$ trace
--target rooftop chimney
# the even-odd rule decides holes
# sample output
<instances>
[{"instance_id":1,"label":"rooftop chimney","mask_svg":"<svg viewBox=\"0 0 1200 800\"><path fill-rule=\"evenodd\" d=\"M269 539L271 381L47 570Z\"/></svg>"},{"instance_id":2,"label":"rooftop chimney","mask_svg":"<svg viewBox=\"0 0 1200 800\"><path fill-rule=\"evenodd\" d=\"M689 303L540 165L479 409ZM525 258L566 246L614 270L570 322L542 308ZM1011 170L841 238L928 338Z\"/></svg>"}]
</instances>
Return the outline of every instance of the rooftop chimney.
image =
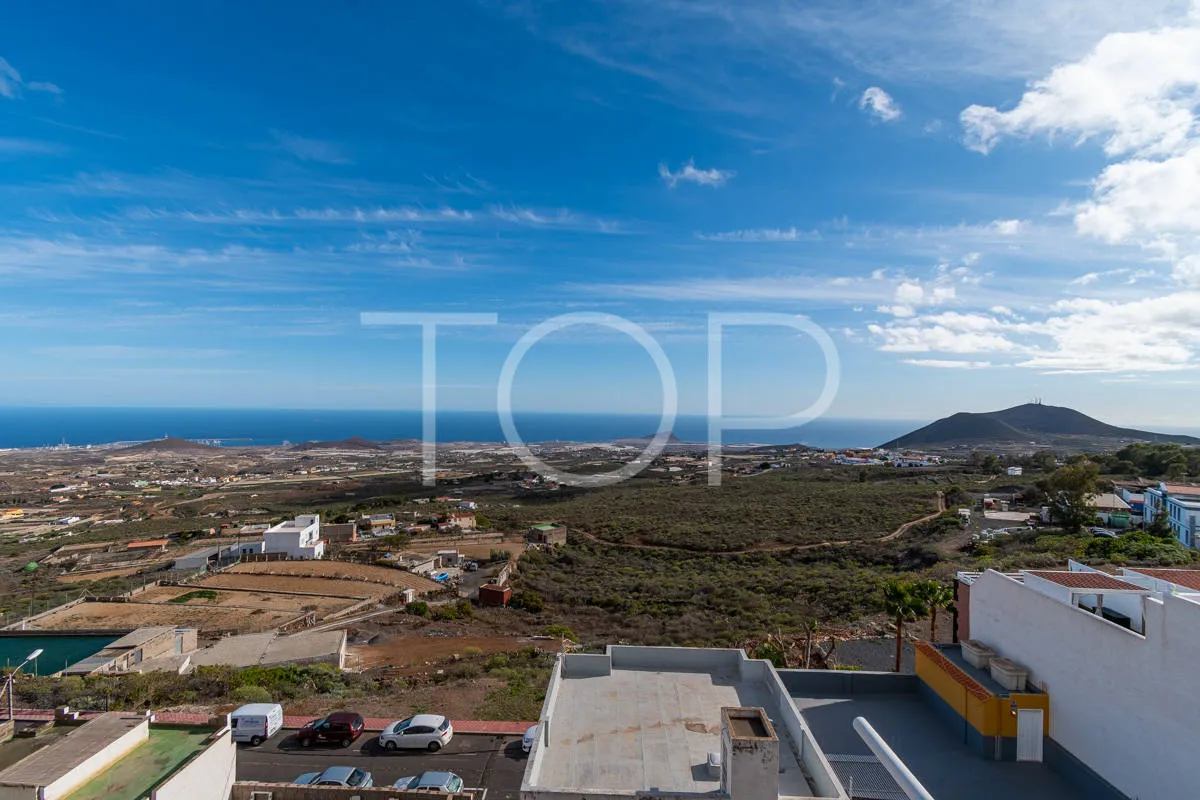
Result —
<instances>
[{"instance_id":1,"label":"rooftop chimney","mask_svg":"<svg viewBox=\"0 0 1200 800\"><path fill-rule=\"evenodd\" d=\"M779 791L779 741L771 723L762 708L724 707L721 713L722 793L737 800L777 800Z\"/></svg>"}]
</instances>

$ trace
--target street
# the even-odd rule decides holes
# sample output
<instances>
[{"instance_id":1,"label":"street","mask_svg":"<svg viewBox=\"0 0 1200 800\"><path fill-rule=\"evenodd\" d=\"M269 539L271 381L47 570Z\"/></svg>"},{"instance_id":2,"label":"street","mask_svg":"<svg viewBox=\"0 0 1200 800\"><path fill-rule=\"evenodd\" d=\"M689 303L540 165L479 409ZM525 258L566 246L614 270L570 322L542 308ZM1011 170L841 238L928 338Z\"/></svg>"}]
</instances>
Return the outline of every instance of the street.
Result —
<instances>
[{"instance_id":1,"label":"street","mask_svg":"<svg viewBox=\"0 0 1200 800\"><path fill-rule=\"evenodd\" d=\"M434 754L424 751L386 751L379 747L376 733L366 733L348 749L332 746L300 747L291 731L282 731L257 748L239 744L237 767L237 781L291 782L302 773L322 770L332 766L354 766L371 772L376 786L389 786L401 777L415 775L425 770L442 770L457 773L469 787L487 787L489 798L500 800L517 800L526 760L518 737L464 734L455 736L448 746Z\"/></svg>"}]
</instances>

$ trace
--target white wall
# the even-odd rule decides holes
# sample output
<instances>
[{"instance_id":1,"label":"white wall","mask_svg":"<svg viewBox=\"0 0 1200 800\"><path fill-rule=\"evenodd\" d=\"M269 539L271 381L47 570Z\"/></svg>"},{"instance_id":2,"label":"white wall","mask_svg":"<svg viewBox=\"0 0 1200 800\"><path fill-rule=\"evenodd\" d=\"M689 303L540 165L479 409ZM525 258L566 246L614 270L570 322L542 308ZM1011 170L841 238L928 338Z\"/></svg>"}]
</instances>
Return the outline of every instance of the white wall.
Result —
<instances>
[{"instance_id":1,"label":"white wall","mask_svg":"<svg viewBox=\"0 0 1200 800\"><path fill-rule=\"evenodd\" d=\"M990 569L973 583L970 600L971 636L1029 669L1029 680L1048 691L1050 699L1050 736L1127 796L1141 798L1178 798L1195 796L1195 786L1200 783L1200 733L1189 710L1195 707L1195 681L1190 678L1200 660L1200 605L1171 594L1145 601L1145 637L1039 593Z\"/></svg>"},{"instance_id":2,"label":"white wall","mask_svg":"<svg viewBox=\"0 0 1200 800\"><path fill-rule=\"evenodd\" d=\"M321 558L324 550L323 543L319 542L320 530L319 515L307 515L296 518L293 525L287 527L275 526L264 533L264 553L284 553L294 559L302 559Z\"/></svg>"},{"instance_id":3,"label":"white wall","mask_svg":"<svg viewBox=\"0 0 1200 800\"><path fill-rule=\"evenodd\" d=\"M57 780L43 788L42 800L57 800L65 796L116 762L129 751L146 742L149 736L149 724L148 719L124 733L101 750L63 775ZM64 746L61 741L57 746Z\"/></svg>"},{"instance_id":4,"label":"white wall","mask_svg":"<svg viewBox=\"0 0 1200 800\"><path fill-rule=\"evenodd\" d=\"M213 743L205 750L186 764L154 791L152 800L226 800L230 797L235 776L237 748L231 737L231 730L227 726Z\"/></svg>"}]
</instances>

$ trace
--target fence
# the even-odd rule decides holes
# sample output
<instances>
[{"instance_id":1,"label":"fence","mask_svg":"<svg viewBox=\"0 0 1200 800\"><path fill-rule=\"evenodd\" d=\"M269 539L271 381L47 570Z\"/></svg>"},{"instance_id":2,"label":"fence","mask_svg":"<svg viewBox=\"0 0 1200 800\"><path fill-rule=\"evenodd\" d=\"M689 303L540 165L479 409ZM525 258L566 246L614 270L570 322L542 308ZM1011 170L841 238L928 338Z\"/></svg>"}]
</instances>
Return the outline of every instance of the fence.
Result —
<instances>
[{"instance_id":1,"label":"fence","mask_svg":"<svg viewBox=\"0 0 1200 800\"><path fill-rule=\"evenodd\" d=\"M271 562L278 561L285 561L289 559L286 553L250 553L242 556L241 560L245 563Z\"/></svg>"}]
</instances>

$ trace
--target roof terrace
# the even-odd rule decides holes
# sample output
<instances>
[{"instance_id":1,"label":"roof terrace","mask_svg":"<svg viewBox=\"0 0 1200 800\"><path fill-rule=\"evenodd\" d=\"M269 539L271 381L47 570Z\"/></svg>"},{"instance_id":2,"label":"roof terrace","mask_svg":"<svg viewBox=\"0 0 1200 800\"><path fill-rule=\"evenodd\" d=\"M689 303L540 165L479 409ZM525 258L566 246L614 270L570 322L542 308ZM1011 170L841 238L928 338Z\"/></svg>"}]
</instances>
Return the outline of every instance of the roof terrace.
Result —
<instances>
[{"instance_id":1,"label":"roof terrace","mask_svg":"<svg viewBox=\"0 0 1200 800\"><path fill-rule=\"evenodd\" d=\"M544 798L589 795L608 797L631 796L649 790L664 794L719 792L722 787L721 765L710 767L710 754L722 752L722 713L732 708L763 708L778 739L778 763L768 778L779 787L769 796L802 798L843 796L769 663L750 660L739 650L610 646L604 655L565 655L560 658L547 693L538 741L530 755L522 791Z\"/></svg>"}]
</instances>

